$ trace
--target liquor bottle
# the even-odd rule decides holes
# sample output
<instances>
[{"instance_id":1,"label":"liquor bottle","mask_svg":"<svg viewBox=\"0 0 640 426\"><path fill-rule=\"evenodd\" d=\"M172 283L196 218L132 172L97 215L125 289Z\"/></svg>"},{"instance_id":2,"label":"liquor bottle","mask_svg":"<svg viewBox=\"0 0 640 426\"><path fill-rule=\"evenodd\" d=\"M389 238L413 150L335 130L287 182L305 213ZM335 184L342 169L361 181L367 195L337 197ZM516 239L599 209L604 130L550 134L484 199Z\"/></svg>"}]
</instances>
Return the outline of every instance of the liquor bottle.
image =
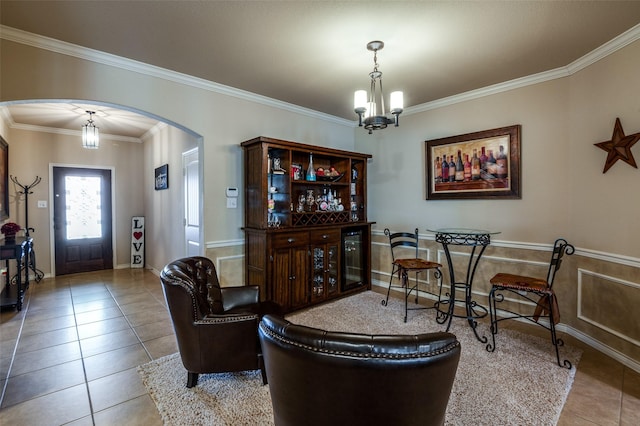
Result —
<instances>
[{"instance_id":1,"label":"liquor bottle","mask_svg":"<svg viewBox=\"0 0 640 426\"><path fill-rule=\"evenodd\" d=\"M309 181L316 181L316 172L313 163L313 155L314 154L310 153L309 164L306 175L306 180Z\"/></svg>"},{"instance_id":2,"label":"liquor bottle","mask_svg":"<svg viewBox=\"0 0 640 426\"><path fill-rule=\"evenodd\" d=\"M449 180L450 182L454 182L455 181L456 173L456 165L454 161L454 156L452 155L450 156L449 169Z\"/></svg>"},{"instance_id":3,"label":"liquor bottle","mask_svg":"<svg viewBox=\"0 0 640 426\"><path fill-rule=\"evenodd\" d=\"M481 175L485 173L486 173L486 165L488 158L485 152L485 147L482 147L481 150L480 163Z\"/></svg>"},{"instance_id":4,"label":"liquor bottle","mask_svg":"<svg viewBox=\"0 0 640 426\"><path fill-rule=\"evenodd\" d=\"M471 170L472 180L479 180L480 178L480 173L481 169L480 164L480 160L477 155L477 149L473 149L473 156L471 162Z\"/></svg>"},{"instance_id":5,"label":"liquor bottle","mask_svg":"<svg viewBox=\"0 0 640 426\"><path fill-rule=\"evenodd\" d=\"M456 169L455 174L455 180L456 182L460 182L464 181L464 165L462 161L461 152L462 151L458 150L458 154L455 165Z\"/></svg>"},{"instance_id":6,"label":"liquor bottle","mask_svg":"<svg viewBox=\"0 0 640 426\"><path fill-rule=\"evenodd\" d=\"M493 150L489 150L489 156L487 160L486 166L487 172L487 178L490 179L495 179L496 175L497 168L496 165L496 160L493 155Z\"/></svg>"},{"instance_id":7,"label":"liquor bottle","mask_svg":"<svg viewBox=\"0 0 640 426\"><path fill-rule=\"evenodd\" d=\"M496 174L497 178L506 178L508 174L507 158L504 152L504 148L501 144L499 147L499 151L498 155L496 159Z\"/></svg>"},{"instance_id":8,"label":"liquor bottle","mask_svg":"<svg viewBox=\"0 0 640 426\"><path fill-rule=\"evenodd\" d=\"M464 170L464 181L466 182L471 181L472 175L472 168L471 163L469 160L469 155L465 153Z\"/></svg>"},{"instance_id":9,"label":"liquor bottle","mask_svg":"<svg viewBox=\"0 0 640 426\"><path fill-rule=\"evenodd\" d=\"M441 166L442 169L441 174L441 181L446 183L449 179L449 167L446 158L446 156L443 156L443 158Z\"/></svg>"},{"instance_id":10,"label":"liquor bottle","mask_svg":"<svg viewBox=\"0 0 640 426\"><path fill-rule=\"evenodd\" d=\"M439 155L436 158L434 167L436 168L434 170L435 174L435 182L438 183L442 181L442 168Z\"/></svg>"}]
</instances>

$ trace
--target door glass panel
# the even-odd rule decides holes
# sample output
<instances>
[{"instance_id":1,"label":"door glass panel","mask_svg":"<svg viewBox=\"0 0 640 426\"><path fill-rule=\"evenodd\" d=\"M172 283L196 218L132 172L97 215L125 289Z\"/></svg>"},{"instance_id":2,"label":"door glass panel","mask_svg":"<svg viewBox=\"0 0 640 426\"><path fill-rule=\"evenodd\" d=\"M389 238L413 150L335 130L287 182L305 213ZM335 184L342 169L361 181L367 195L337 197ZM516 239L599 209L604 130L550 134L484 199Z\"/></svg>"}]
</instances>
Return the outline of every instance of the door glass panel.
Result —
<instances>
[{"instance_id":1,"label":"door glass panel","mask_svg":"<svg viewBox=\"0 0 640 426\"><path fill-rule=\"evenodd\" d=\"M66 214L66 238L69 240L77 239L98 238L102 238L101 207L101 177L87 176L65 176L65 190L66 202L65 206Z\"/></svg>"},{"instance_id":2,"label":"door glass panel","mask_svg":"<svg viewBox=\"0 0 640 426\"><path fill-rule=\"evenodd\" d=\"M338 245L330 245L328 251L328 292L331 294L338 292Z\"/></svg>"},{"instance_id":3,"label":"door glass panel","mask_svg":"<svg viewBox=\"0 0 640 426\"><path fill-rule=\"evenodd\" d=\"M313 250L313 296L321 296L324 292L324 261L325 253L323 247L315 247Z\"/></svg>"}]
</instances>

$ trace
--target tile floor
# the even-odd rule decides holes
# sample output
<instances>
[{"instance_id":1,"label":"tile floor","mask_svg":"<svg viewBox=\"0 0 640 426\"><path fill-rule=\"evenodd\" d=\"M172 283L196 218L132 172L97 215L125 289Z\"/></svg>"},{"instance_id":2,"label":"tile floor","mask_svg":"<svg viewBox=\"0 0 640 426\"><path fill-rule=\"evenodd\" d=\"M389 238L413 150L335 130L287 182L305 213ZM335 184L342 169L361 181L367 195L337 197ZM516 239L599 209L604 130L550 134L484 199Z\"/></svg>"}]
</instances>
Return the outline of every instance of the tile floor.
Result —
<instances>
[{"instance_id":1,"label":"tile floor","mask_svg":"<svg viewBox=\"0 0 640 426\"><path fill-rule=\"evenodd\" d=\"M3 310L0 316L0 425L161 425L161 420L136 371L136 366L177 351L170 319L165 307L159 278L150 271L138 269L105 271L45 279L39 283L31 283L22 312ZM640 425L640 374L567 336L566 343L582 347L585 352L579 364L574 383L558 425ZM520 329L539 335L539 328L507 322Z\"/></svg>"}]
</instances>

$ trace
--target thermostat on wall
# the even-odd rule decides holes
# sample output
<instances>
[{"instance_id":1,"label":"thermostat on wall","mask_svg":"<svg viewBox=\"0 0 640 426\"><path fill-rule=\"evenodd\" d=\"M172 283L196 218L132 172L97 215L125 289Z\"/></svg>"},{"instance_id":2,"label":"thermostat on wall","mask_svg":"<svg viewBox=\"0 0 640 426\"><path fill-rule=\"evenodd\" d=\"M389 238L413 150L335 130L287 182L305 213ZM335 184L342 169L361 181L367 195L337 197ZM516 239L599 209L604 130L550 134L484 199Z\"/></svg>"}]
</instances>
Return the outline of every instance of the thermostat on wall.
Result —
<instances>
[{"instance_id":1,"label":"thermostat on wall","mask_svg":"<svg viewBox=\"0 0 640 426\"><path fill-rule=\"evenodd\" d=\"M226 196L229 197L233 198L238 197L238 189L235 187L227 187L226 190Z\"/></svg>"}]
</instances>

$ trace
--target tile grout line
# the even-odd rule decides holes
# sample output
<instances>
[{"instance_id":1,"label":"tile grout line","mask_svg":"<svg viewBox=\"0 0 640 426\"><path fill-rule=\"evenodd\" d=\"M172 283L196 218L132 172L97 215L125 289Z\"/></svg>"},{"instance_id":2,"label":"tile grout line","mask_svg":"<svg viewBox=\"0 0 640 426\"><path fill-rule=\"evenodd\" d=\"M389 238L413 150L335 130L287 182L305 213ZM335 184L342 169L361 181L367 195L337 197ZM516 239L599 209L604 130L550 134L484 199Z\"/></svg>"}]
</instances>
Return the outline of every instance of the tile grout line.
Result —
<instances>
[{"instance_id":1,"label":"tile grout line","mask_svg":"<svg viewBox=\"0 0 640 426\"><path fill-rule=\"evenodd\" d=\"M141 339L139 335L131 323L129 319L122 309L120 304L108 286L105 287L113 299L123 316L125 320L143 348L148 357L149 357L150 361L154 360L153 356L152 356L144 343Z\"/></svg>"},{"instance_id":2,"label":"tile grout line","mask_svg":"<svg viewBox=\"0 0 640 426\"><path fill-rule=\"evenodd\" d=\"M0 406L1 408L4 401L5 393L9 382L9 378L11 374L17 351L18 345L22 336L24 325L30 304L31 298L31 292L29 292L25 305L24 301L26 294L27 293L23 294L23 306L21 322L17 335L16 341L14 345L13 351L11 355L11 360L8 369L6 377L2 389L0 396Z\"/></svg>"},{"instance_id":3,"label":"tile grout line","mask_svg":"<svg viewBox=\"0 0 640 426\"><path fill-rule=\"evenodd\" d=\"M75 326L78 345L80 353L80 357L82 364L84 378L84 382L87 394L89 405L91 420L93 426L95 426L95 421L94 412L90 389L88 383L88 379L84 356L80 337L78 328L78 324L76 314L76 304L71 289L71 285L67 284L69 290L74 319ZM80 420L76 419L72 421Z\"/></svg>"}]
</instances>

